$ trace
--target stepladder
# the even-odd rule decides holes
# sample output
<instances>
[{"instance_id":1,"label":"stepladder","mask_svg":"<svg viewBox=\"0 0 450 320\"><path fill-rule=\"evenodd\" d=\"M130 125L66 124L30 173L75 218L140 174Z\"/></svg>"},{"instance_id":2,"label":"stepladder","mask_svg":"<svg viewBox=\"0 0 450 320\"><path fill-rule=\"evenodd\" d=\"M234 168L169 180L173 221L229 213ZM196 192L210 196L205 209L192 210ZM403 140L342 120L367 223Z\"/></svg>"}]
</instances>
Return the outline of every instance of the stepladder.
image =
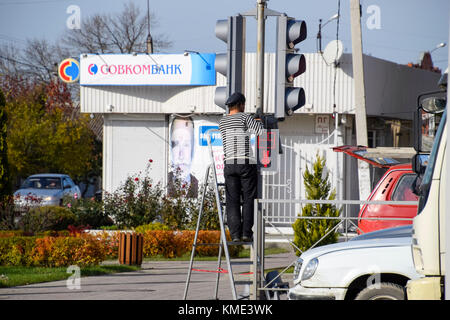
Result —
<instances>
[{"instance_id":1,"label":"stepladder","mask_svg":"<svg viewBox=\"0 0 450 320\"><path fill-rule=\"evenodd\" d=\"M210 156L210 163L206 169L201 197L199 207L199 213L197 219L196 229L190 259L188 272L183 299L186 300L191 279L196 251L197 247L201 245L215 245L219 246L218 254L217 269L212 271L217 273L213 299L217 300L218 296L220 277L221 273L226 273L228 277L233 300L249 298L250 294L250 286L254 281L247 279L236 279L233 273L233 265L245 265L254 268L255 264L255 259L250 259L243 261L231 261L229 246L249 245L254 253L253 242L236 242L227 240L226 225L226 200L222 201L224 198L219 189L225 185L218 182L216 169L211 140L211 134L214 132L219 132L219 130L211 129L206 134ZM220 241L216 244L208 244L198 243L198 238L207 189L210 184L214 187L215 200L220 228ZM245 285L246 292L238 296L236 286ZM222 267L222 255L224 256L226 265L226 271ZM252 274L247 272L247 275Z\"/></svg>"},{"instance_id":2,"label":"stepladder","mask_svg":"<svg viewBox=\"0 0 450 320\"><path fill-rule=\"evenodd\" d=\"M241 245L253 246L253 242L230 241L226 231L225 207L225 203L222 199L220 189L224 184L217 181L214 164L212 164L207 167L205 174L205 179L200 202L195 234L193 242L188 272L183 299L186 301L191 280L192 272L198 270L193 268L196 250L200 245L219 246L216 269L208 271L217 273L212 300L217 300L219 297L219 286L221 274L227 274L229 281L229 285L231 289L231 295L234 300L250 298L250 286L253 282L249 277L252 273L248 272L235 275L233 271L233 266L240 265L247 265L250 269L254 262L250 259L244 259L232 260L230 256L230 246L243 246ZM220 228L220 239L219 243L199 243L198 239L207 188L210 183L210 176L212 176L212 183L214 190L218 217ZM244 286L241 294L237 294L237 287ZM226 269L222 268L223 258L225 259Z\"/></svg>"},{"instance_id":3,"label":"stepladder","mask_svg":"<svg viewBox=\"0 0 450 320\"><path fill-rule=\"evenodd\" d=\"M227 241L226 224L226 201L225 194L220 192L220 188L226 185L218 182L213 152L211 144L211 133L219 130L211 129L206 133L210 156L210 164L207 168L205 174L198 214L195 234L193 242L187 278L183 298L186 301L191 280L195 255L197 247L204 245L219 245L217 264L216 270L211 270L217 273L213 297L214 301L218 299L220 276L222 273L227 274L233 300L244 299L250 299L254 300L265 299L270 299L270 294L266 288L262 288L263 283L267 283L265 287L269 286L273 288L286 286L280 280L279 275L274 275L274 272L269 273L267 279L264 276L264 246L265 240L264 223L260 209L255 199L254 214L253 241L249 242L235 241ZM219 243L199 243L198 238L207 189L210 184L213 186L218 217L220 228L220 239ZM239 259L231 260L229 246L239 246L245 245L250 247L251 255L250 259L243 260ZM235 277L233 266L240 265L248 266L247 271L239 274ZM237 295L237 287L242 288L242 284L245 286L242 293ZM222 254L225 259L226 269L222 269Z\"/></svg>"}]
</instances>

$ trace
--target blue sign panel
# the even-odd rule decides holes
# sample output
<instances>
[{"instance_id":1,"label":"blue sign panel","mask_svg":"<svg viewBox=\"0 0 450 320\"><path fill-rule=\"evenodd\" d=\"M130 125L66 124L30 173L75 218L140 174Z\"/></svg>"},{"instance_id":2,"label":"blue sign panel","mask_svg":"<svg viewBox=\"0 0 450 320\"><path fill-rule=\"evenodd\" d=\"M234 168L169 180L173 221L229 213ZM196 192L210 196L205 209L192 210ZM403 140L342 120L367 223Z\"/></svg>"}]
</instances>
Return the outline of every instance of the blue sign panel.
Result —
<instances>
[{"instance_id":1,"label":"blue sign panel","mask_svg":"<svg viewBox=\"0 0 450 320\"><path fill-rule=\"evenodd\" d=\"M218 129L220 128L217 126L200 126L199 129L199 145L202 146L208 146L208 140L207 131L213 129L219 130ZM220 132L216 131L215 131L211 133L210 132L211 140L211 145L214 146L222 146L222 138Z\"/></svg>"}]
</instances>

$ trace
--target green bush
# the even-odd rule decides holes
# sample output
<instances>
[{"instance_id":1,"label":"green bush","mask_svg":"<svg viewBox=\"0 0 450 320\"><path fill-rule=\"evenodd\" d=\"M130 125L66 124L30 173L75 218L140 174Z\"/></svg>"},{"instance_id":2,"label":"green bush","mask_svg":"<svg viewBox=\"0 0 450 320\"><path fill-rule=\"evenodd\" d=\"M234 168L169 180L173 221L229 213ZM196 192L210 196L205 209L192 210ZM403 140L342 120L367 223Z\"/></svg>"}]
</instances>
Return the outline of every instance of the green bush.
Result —
<instances>
[{"instance_id":1,"label":"green bush","mask_svg":"<svg viewBox=\"0 0 450 320\"><path fill-rule=\"evenodd\" d=\"M32 232L34 233L46 231L53 231L66 230L69 225L73 225L77 223L77 216L68 209L64 207L54 206L43 206L41 207L36 207L31 209L25 213L21 220L21 229L27 232Z\"/></svg>"},{"instance_id":2,"label":"green bush","mask_svg":"<svg viewBox=\"0 0 450 320\"><path fill-rule=\"evenodd\" d=\"M16 210L15 208L14 199L12 196L7 196L2 199L0 199L0 230L11 230L16 229L16 218L19 214Z\"/></svg>"},{"instance_id":3,"label":"green bush","mask_svg":"<svg viewBox=\"0 0 450 320\"><path fill-rule=\"evenodd\" d=\"M145 176L139 175L128 177L119 189L112 193L106 193L103 200L104 209L107 214L112 217L115 222L120 228L135 227L153 222L157 217L161 208L161 198L164 190L159 183L155 185L147 173L150 168L148 165Z\"/></svg>"},{"instance_id":4,"label":"green bush","mask_svg":"<svg viewBox=\"0 0 450 320\"><path fill-rule=\"evenodd\" d=\"M151 223L139 226L134 229L137 233L145 233L146 231L161 230L170 230L170 228L166 225L159 222L153 222Z\"/></svg>"},{"instance_id":5,"label":"green bush","mask_svg":"<svg viewBox=\"0 0 450 320\"><path fill-rule=\"evenodd\" d=\"M103 203L90 199L75 199L72 197L64 197L63 205L71 211L75 215L76 219L76 225L88 226L92 228L98 228L102 226L110 226L114 223L103 208Z\"/></svg>"},{"instance_id":6,"label":"green bush","mask_svg":"<svg viewBox=\"0 0 450 320\"><path fill-rule=\"evenodd\" d=\"M322 238L318 245L323 245L337 242L338 234L335 230L331 231L339 222L337 219L298 219L293 223L294 235L294 244L303 252L311 247ZM323 177L326 160L317 155L315 163L313 165L313 173L311 173L307 166L303 175L306 192L306 198L309 200L334 200L336 195L335 190L331 191L331 185L328 180L328 173ZM340 212L336 207L330 204L306 204L302 210L302 217L338 217ZM297 251L297 256L301 253Z\"/></svg>"},{"instance_id":7,"label":"green bush","mask_svg":"<svg viewBox=\"0 0 450 320\"><path fill-rule=\"evenodd\" d=\"M217 207L214 188L211 186L203 186L201 191L199 197L201 197L201 193L203 192L203 188L207 187L205 195L205 200L203 206L202 216L200 220L200 224L199 226L200 230L220 230L220 224L218 216ZM199 205L202 198L199 198L197 202L193 205L195 206L192 212L192 216L191 220L188 225L188 229L195 229L198 221L199 209ZM223 199L223 194L218 195Z\"/></svg>"}]
</instances>

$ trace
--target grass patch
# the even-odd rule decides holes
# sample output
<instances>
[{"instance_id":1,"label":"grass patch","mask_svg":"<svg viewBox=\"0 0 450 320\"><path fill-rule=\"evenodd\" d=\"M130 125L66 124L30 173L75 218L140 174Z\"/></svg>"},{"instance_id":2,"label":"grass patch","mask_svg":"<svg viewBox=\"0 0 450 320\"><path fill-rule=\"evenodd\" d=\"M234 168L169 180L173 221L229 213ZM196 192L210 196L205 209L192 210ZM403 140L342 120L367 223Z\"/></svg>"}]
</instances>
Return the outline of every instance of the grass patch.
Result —
<instances>
[{"instance_id":1,"label":"grass patch","mask_svg":"<svg viewBox=\"0 0 450 320\"><path fill-rule=\"evenodd\" d=\"M277 272L280 273L286 268L284 267L280 267L282 268L278 268L266 269L265 272L275 271L279 271ZM294 270L294 266L289 267L285 272L284 270L284 274L293 274Z\"/></svg>"},{"instance_id":2,"label":"grass patch","mask_svg":"<svg viewBox=\"0 0 450 320\"><path fill-rule=\"evenodd\" d=\"M191 252L189 252L179 257L169 258L163 257L165 256L160 255L149 257L144 258L144 261L190 261ZM265 255L269 255L285 253L290 251L284 248L275 247L265 248ZM194 259L197 261L217 261L217 256L203 256L195 255ZM250 249L245 248L240 251L238 257L231 257L232 259L239 258L250 258Z\"/></svg>"},{"instance_id":3,"label":"grass patch","mask_svg":"<svg viewBox=\"0 0 450 320\"><path fill-rule=\"evenodd\" d=\"M67 267L57 267L53 268L47 267L35 267L13 266L0 266L0 288L24 285L53 281L64 280L73 274L67 272ZM122 265L99 265L97 266L81 267L81 274L82 277L108 274L122 272L138 271L141 267Z\"/></svg>"},{"instance_id":4,"label":"grass patch","mask_svg":"<svg viewBox=\"0 0 450 320\"><path fill-rule=\"evenodd\" d=\"M265 256L269 255L278 254L289 252L289 250L285 248L279 247L268 247L270 248L265 248L264 252ZM250 249L245 248L245 249L242 250L239 255L239 258L250 258Z\"/></svg>"}]
</instances>

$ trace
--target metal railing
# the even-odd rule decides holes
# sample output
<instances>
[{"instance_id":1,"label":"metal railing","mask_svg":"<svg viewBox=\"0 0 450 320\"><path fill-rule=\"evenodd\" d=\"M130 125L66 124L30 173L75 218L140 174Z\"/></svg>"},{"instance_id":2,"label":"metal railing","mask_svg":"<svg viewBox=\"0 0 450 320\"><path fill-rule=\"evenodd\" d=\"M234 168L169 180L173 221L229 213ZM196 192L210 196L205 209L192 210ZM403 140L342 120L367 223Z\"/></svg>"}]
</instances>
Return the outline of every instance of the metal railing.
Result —
<instances>
[{"instance_id":1,"label":"metal railing","mask_svg":"<svg viewBox=\"0 0 450 320\"><path fill-rule=\"evenodd\" d=\"M284 204L292 203L299 204L328 204L336 206L340 206L339 210L345 214L338 217L314 216L301 216L293 217L292 224L298 219L319 220L341 220L309 248L310 249L316 246L332 232L336 232L337 228L345 222L344 230L341 234L345 235L345 240L348 241L348 223L352 224L353 226L362 231L354 221L368 220L405 221L412 221L414 218L403 218L397 217L393 218L383 217L350 217L346 215L349 210L342 210L344 206L356 205L360 206L367 205L389 205L406 206L417 205L419 201L380 201L358 200L315 200L297 199L293 200L265 199L255 199L254 214L254 233L255 249L253 253L253 288L252 297L256 300L260 291L286 291L290 289L282 288L270 288L271 284L283 275L290 267L294 265L297 259L291 262L273 279L264 285L264 260L265 238L265 230L266 224L273 228L284 238L289 242L294 249L303 254L303 252L290 238L290 236L283 233L278 227L276 222L270 221L272 217L266 214L264 205L281 203Z\"/></svg>"}]
</instances>

